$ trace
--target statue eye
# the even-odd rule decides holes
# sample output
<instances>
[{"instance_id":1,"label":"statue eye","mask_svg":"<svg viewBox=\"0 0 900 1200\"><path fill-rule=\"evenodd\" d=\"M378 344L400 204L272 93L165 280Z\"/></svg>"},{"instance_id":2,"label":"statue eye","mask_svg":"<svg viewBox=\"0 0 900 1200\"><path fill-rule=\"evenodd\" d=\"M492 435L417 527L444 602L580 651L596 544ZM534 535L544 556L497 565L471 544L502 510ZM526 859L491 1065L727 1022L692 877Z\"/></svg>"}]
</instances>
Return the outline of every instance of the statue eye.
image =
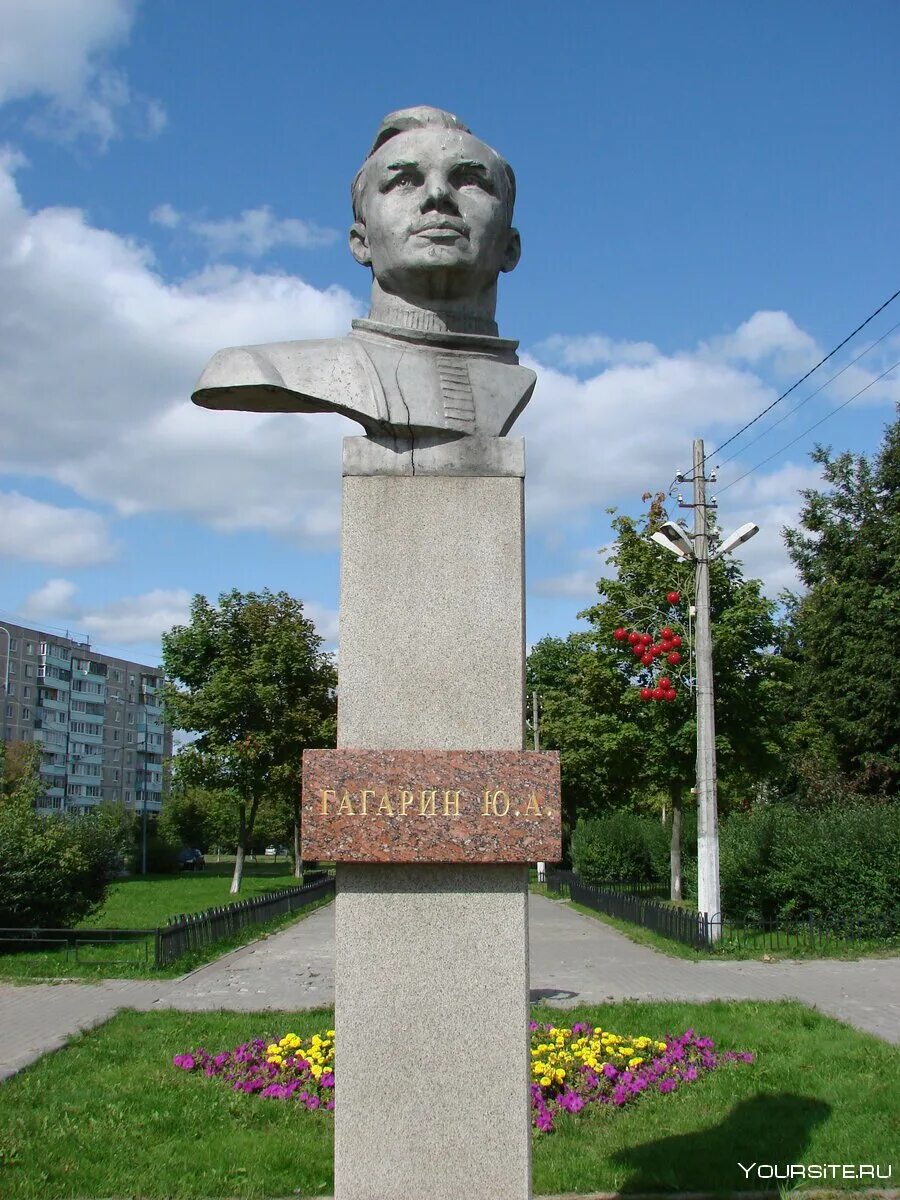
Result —
<instances>
[{"instance_id":1,"label":"statue eye","mask_svg":"<svg viewBox=\"0 0 900 1200\"><path fill-rule=\"evenodd\" d=\"M394 176L393 185L401 187L411 187L416 186L418 181L414 172L406 171Z\"/></svg>"}]
</instances>

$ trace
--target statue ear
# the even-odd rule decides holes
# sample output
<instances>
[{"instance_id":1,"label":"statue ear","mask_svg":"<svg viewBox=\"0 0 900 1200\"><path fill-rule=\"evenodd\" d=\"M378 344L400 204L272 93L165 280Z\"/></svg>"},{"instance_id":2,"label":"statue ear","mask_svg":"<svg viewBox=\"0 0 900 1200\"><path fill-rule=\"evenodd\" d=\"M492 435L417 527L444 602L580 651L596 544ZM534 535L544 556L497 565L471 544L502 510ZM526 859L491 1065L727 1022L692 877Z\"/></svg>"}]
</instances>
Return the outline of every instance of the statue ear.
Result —
<instances>
[{"instance_id":1,"label":"statue ear","mask_svg":"<svg viewBox=\"0 0 900 1200\"><path fill-rule=\"evenodd\" d=\"M359 264L365 266L371 266L372 259L364 222L354 222L349 231L349 244L352 255Z\"/></svg>"},{"instance_id":2,"label":"statue ear","mask_svg":"<svg viewBox=\"0 0 900 1200\"><path fill-rule=\"evenodd\" d=\"M514 228L510 228L507 244L501 266L501 272L509 272L513 270L518 263L521 256L521 240L519 232Z\"/></svg>"}]
</instances>

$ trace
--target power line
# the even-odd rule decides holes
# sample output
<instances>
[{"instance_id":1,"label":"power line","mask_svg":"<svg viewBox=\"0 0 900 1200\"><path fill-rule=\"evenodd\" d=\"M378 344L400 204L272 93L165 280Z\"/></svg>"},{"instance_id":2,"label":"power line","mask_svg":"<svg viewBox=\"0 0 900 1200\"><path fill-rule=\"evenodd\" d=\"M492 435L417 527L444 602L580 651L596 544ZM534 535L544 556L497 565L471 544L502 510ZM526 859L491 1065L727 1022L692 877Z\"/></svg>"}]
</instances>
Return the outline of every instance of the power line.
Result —
<instances>
[{"instance_id":1,"label":"power line","mask_svg":"<svg viewBox=\"0 0 900 1200\"><path fill-rule=\"evenodd\" d=\"M720 495L739 482L769 462L822 424L861 395L900 365L899 360L834 409L765 459L736 478L718 491L718 495Z\"/></svg>"},{"instance_id":2,"label":"power line","mask_svg":"<svg viewBox=\"0 0 900 1200\"><path fill-rule=\"evenodd\" d=\"M726 459L716 463L717 470L731 461L755 444L775 428L801 409L812 399L870 352L900 327L900 322L897 322L880 337L872 343L853 359L848 362L838 371L782 416L773 422L754 438Z\"/></svg>"},{"instance_id":3,"label":"power line","mask_svg":"<svg viewBox=\"0 0 900 1200\"><path fill-rule=\"evenodd\" d=\"M900 289L898 289L835 347L783 393L712 452L704 456L704 462L718 455L720 451L733 442L795 390L826 362L830 359L894 301L900 294ZM693 474L683 476L682 482L690 482L693 478Z\"/></svg>"}]
</instances>

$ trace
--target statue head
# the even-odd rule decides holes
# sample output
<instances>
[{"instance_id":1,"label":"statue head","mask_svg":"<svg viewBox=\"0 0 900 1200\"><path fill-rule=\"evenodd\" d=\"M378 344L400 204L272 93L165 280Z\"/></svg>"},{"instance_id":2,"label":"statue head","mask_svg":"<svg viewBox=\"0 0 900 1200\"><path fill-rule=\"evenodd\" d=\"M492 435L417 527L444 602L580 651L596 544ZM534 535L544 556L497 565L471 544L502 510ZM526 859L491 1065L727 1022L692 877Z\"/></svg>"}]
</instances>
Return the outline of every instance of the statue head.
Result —
<instances>
[{"instance_id":1,"label":"statue head","mask_svg":"<svg viewBox=\"0 0 900 1200\"><path fill-rule=\"evenodd\" d=\"M414 305L434 307L462 304L493 319L497 277L515 267L520 255L520 237L511 224L515 195L515 177L508 163L490 147L475 137L454 115L439 109L424 106L391 112L381 123L372 147L351 188L355 221L350 231L350 249L357 261L373 270L374 288Z\"/></svg>"}]
</instances>

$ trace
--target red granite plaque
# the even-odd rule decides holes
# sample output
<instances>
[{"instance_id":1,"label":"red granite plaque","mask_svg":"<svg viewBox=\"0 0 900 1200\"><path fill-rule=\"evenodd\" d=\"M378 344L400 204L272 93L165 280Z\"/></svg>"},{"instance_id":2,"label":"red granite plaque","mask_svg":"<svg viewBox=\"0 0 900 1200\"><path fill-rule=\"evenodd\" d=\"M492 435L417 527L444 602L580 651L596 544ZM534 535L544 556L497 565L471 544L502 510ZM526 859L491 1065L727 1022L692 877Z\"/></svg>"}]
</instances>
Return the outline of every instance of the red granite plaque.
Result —
<instances>
[{"instance_id":1,"label":"red granite plaque","mask_svg":"<svg viewBox=\"0 0 900 1200\"><path fill-rule=\"evenodd\" d=\"M303 752L302 849L303 858L343 862L523 863L561 860L560 769L558 752L391 750L340 749Z\"/></svg>"}]
</instances>

